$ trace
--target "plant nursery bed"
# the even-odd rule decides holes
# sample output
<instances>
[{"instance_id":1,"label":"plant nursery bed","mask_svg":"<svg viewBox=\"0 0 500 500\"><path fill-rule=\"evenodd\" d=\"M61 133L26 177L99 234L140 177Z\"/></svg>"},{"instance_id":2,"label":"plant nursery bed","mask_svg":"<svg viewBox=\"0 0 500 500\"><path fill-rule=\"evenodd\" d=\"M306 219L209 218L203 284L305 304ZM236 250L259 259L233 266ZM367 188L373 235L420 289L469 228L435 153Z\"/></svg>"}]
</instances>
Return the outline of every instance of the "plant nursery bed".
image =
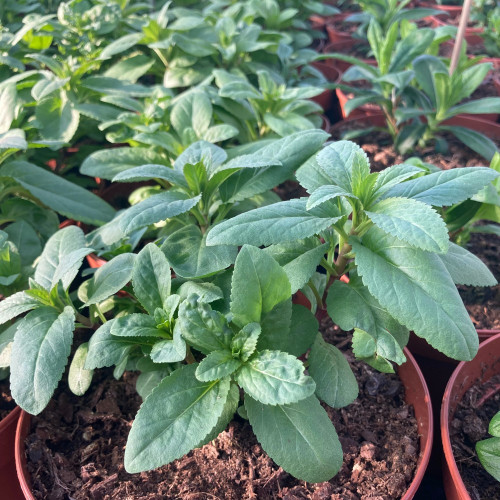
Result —
<instances>
[{"instance_id":1,"label":"plant nursery bed","mask_svg":"<svg viewBox=\"0 0 500 500\"><path fill-rule=\"evenodd\" d=\"M9 380L7 379L0 381L0 420L4 419L16 406L16 405L10 393Z\"/></svg>"},{"instance_id":2,"label":"plant nursery bed","mask_svg":"<svg viewBox=\"0 0 500 500\"><path fill-rule=\"evenodd\" d=\"M472 500L495 500L500 498L500 483L487 473L479 461L475 449L476 442L490 437L488 433L488 424L500 407L500 390L495 395L484 400L484 396L500 385L500 375L496 375L483 384L472 386L465 394L458 406L450 426L450 436L455 460L463 481L467 488Z\"/></svg>"},{"instance_id":3,"label":"plant nursery bed","mask_svg":"<svg viewBox=\"0 0 500 500\"><path fill-rule=\"evenodd\" d=\"M364 363L355 361L348 347L349 338L327 319L322 324L326 339L343 350L358 380L360 395L351 405L340 410L326 409L337 429L344 453L344 463L338 475L328 482L312 484L295 479L272 461L258 443L248 422L238 418L214 441L157 470L131 475L124 471L123 456L126 439L134 416L141 402L134 388L135 374L128 373L119 381L98 374L89 392L81 399L60 390L43 414L32 418L31 432L26 440L29 472L35 497L46 499L109 499L114 498L155 499L165 498L202 499L317 499L359 500L371 498L400 499L414 477L419 455L418 431L412 408L404 402L404 387L397 376L379 373Z\"/></svg>"}]
</instances>

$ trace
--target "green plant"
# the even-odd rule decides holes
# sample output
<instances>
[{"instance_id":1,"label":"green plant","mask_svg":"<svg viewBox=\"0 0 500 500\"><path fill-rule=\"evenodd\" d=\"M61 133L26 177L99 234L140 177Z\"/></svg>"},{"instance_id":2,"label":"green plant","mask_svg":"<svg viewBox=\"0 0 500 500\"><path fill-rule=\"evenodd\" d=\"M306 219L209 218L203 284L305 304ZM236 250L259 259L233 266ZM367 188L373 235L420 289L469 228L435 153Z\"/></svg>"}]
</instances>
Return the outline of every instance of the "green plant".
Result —
<instances>
[{"instance_id":1,"label":"green plant","mask_svg":"<svg viewBox=\"0 0 500 500\"><path fill-rule=\"evenodd\" d=\"M496 7L495 9L490 12L487 17L487 21L484 27L484 32L480 35L483 37L485 48L488 54L492 57L500 57L500 7Z\"/></svg>"},{"instance_id":2,"label":"green plant","mask_svg":"<svg viewBox=\"0 0 500 500\"><path fill-rule=\"evenodd\" d=\"M323 290L327 287L326 306L330 317L344 330L355 329L353 344L355 355L380 368L392 370L391 362L404 362L402 347L406 343L410 329L448 356L461 359L471 359L478 348L477 335L455 287L455 283L473 283L479 285L492 285L497 282L481 261L464 249L450 242L445 223L432 207L449 206L472 196L499 175L493 169L476 167L456 169L415 178L421 169L410 164L397 165L379 173L370 173L368 160L362 149L346 140L329 145L298 170L297 178L310 194L309 198L287 201L250 211L216 225L208 233L207 244L241 244L270 245L269 250L289 274L293 293L306 285L314 294L317 304L323 304ZM319 264L327 272L319 287L315 272ZM348 285L338 279L347 272L350 279ZM302 267L296 269L300 258Z\"/></svg>"},{"instance_id":3,"label":"green plant","mask_svg":"<svg viewBox=\"0 0 500 500\"><path fill-rule=\"evenodd\" d=\"M488 431L492 437L488 439L480 441L476 443L476 451L481 463L488 473L492 475L497 481L500 481L500 411L491 419Z\"/></svg>"}]
</instances>

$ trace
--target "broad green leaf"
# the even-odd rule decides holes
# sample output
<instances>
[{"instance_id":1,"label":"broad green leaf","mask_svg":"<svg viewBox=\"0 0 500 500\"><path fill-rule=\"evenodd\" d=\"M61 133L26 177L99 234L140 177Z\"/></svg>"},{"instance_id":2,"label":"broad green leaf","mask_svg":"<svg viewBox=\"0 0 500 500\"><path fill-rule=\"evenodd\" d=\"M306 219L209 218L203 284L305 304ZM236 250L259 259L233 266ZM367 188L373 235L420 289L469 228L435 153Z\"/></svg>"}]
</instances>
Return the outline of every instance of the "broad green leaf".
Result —
<instances>
[{"instance_id":1,"label":"broad green leaf","mask_svg":"<svg viewBox=\"0 0 500 500\"><path fill-rule=\"evenodd\" d=\"M277 203L252 210L225 221L213 227L208 234L207 245L226 244L241 245L245 244L260 245L270 245L309 237L320 232L341 219L343 215L333 202L327 202L311 210L306 210L307 198L302 198Z\"/></svg>"},{"instance_id":2,"label":"broad green leaf","mask_svg":"<svg viewBox=\"0 0 500 500\"><path fill-rule=\"evenodd\" d=\"M215 382L199 382L194 375L198 364L192 364L180 368L164 379L151 393L144 402L136 416L129 435L125 452L125 467L128 473L139 472L156 468L183 456L202 441L216 425L223 411L231 383L226 379Z\"/></svg>"},{"instance_id":3,"label":"broad green leaf","mask_svg":"<svg viewBox=\"0 0 500 500\"><path fill-rule=\"evenodd\" d=\"M495 154L499 152L498 146L489 137L482 133L466 127L458 126L449 126L441 125L440 130L449 131L467 146L490 162Z\"/></svg>"},{"instance_id":4,"label":"broad green leaf","mask_svg":"<svg viewBox=\"0 0 500 500\"><path fill-rule=\"evenodd\" d=\"M161 336L161 332L157 327L157 323L153 317L145 314L137 313L134 313L116 318L111 327L110 331L111 335L123 337L152 337Z\"/></svg>"},{"instance_id":5,"label":"broad green leaf","mask_svg":"<svg viewBox=\"0 0 500 500\"><path fill-rule=\"evenodd\" d=\"M12 178L48 207L67 217L90 224L97 225L110 221L116 213L111 206L100 198L87 190L55 174L25 161L13 161L0 168L0 175Z\"/></svg>"},{"instance_id":6,"label":"broad green leaf","mask_svg":"<svg viewBox=\"0 0 500 500\"><path fill-rule=\"evenodd\" d=\"M382 356L379 352L378 345L380 339L376 339L371 335L363 330L356 328L354 330L352 341L352 348L356 358L363 361L377 370L383 373L395 373L393 366L390 361Z\"/></svg>"},{"instance_id":7,"label":"broad green leaf","mask_svg":"<svg viewBox=\"0 0 500 500\"><path fill-rule=\"evenodd\" d=\"M435 206L450 206L465 200L471 197L500 175L491 168L483 167L462 167L433 173L398 184L385 193L383 198L398 197L405 197L410 198Z\"/></svg>"},{"instance_id":8,"label":"broad green leaf","mask_svg":"<svg viewBox=\"0 0 500 500\"><path fill-rule=\"evenodd\" d=\"M125 234L129 234L134 231L141 228L179 215L188 211L196 205L200 199L201 195L191 198L181 192L167 191L152 196L127 209L122 215L119 222L120 228Z\"/></svg>"},{"instance_id":9,"label":"broad green leaf","mask_svg":"<svg viewBox=\"0 0 500 500\"><path fill-rule=\"evenodd\" d=\"M124 337L116 337L111 335L110 330L113 325L115 318L107 322L97 329L90 339L84 367L89 370L111 366L119 364L121 360L125 358L134 345L131 339Z\"/></svg>"},{"instance_id":10,"label":"broad green leaf","mask_svg":"<svg viewBox=\"0 0 500 500\"><path fill-rule=\"evenodd\" d=\"M170 373L166 370L159 369L155 371L148 371L140 373L136 381L136 390L144 402L147 397L159 383Z\"/></svg>"},{"instance_id":11,"label":"broad green leaf","mask_svg":"<svg viewBox=\"0 0 500 500\"><path fill-rule=\"evenodd\" d=\"M350 239L354 252L359 274L371 293L379 302L396 320L428 341L431 345L445 354L456 359L471 360L477 351L478 345L477 334L452 280L446 268L438 256L412 247L373 227L363 237L362 242L355 238Z\"/></svg>"},{"instance_id":12,"label":"broad green leaf","mask_svg":"<svg viewBox=\"0 0 500 500\"><path fill-rule=\"evenodd\" d=\"M498 282L484 263L480 259L464 248L451 242L447 253L438 255L452 277L453 281L457 284L476 286L495 286Z\"/></svg>"},{"instance_id":13,"label":"broad green leaf","mask_svg":"<svg viewBox=\"0 0 500 500\"><path fill-rule=\"evenodd\" d=\"M241 327L249 323L261 323L263 316L270 312L275 306L286 300L291 296L290 285L286 273L273 258L257 248L248 245L241 249L236 260L232 278L231 295L231 311L234 316L232 321Z\"/></svg>"},{"instance_id":14,"label":"broad green leaf","mask_svg":"<svg viewBox=\"0 0 500 500\"><path fill-rule=\"evenodd\" d=\"M116 78L113 78L101 76L90 76L81 81L81 86L82 86L100 93L107 94L113 94L124 95L134 97L147 97L152 93L152 89L139 84L123 81Z\"/></svg>"},{"instance_id":15,"label":"broad green leaf","mask_svg":"<svg viewBox=\"0 0 500 500\"><path fill-rule=\"evenodd\" d=\"M34 278L37 283L47 290L51 290L57 283L56 279L64 279L63 287L67 288L75 277L85 255L80 254L78 259L70 261L72 265L70 269L66 269L66 259L75 252L79 252L86 247L85 239L83 231L78 226L69 226L55 233L47 242L38 262L35 272ZM61 277L61 268L65 271Z\"/></svg>"},{"instance_id":16,"label":"broad green leaf","mask_svg":"<svg viewBox=\"0 0 500 500\"><path fill-rule=\"evenodd\" d=\"M18 326L18 322L15 322L0 332L0 369L10 368L10 363L12 347L14 339Z\"/></svg>"},{"instance_id":17,"label":"broad green leaf","mask_svg":"<svg viewBox=\"0 0 500 500\"><path fill-rule=\"evenodd\" d=\"M86 342L78 347L74 355L69 369L68 378L68 384L70 389L75 395L80 396L84 395L90 386L93 375L93 370L89 370L85 369L85 364L88 353L88 343Z\"/></svg>"},{"instance_id":18,"label":"broad green leaf","mask_svg":"<svg viewBox=\"0 0 500 500\"><path fill-rule=\"evenodd\" d=\"M385 232L389 233L415 247L432 252L444 253L448 250L449 238L446 225L438 213L430 206L417 200L404 198L387 198L372 206L370 210L365 212L372 221L376 225Z\"/></svg>"},{"instance_id":19,"label":"broad green leaf","mask_svg":"<svg viewBox=\"0 0 500 500\"><path fill-rule=\"evenodd\" d=\"M114 78L134 83L141 77L146 74L155 63L154 59L143 54L137 54L129 57L125 57L112 66L103 73L103 76ZM104 96L112 99L107 102L112 102L114 98L118 99L125 97L127 100L127 96L113 94L110 96ZM104 97L100 99L104 101Z\"/></svg>"},{"instance_id":20,"label":"broad green leaf","mask_svg":"<svg viewBox=\"0 0 500 500\"><path fill-rule=\"evenodd\" d=\"M35 108L36 124L40 131L42 138L46 140L59 141L66 143L70 142L78 128L79 122L79 114L74 108L72 102L67 99L64 94L59 95L52 95L41 100Z\"/></svg>"},{"instance_id":21,"label":"broad green leaf","mask_svg":"<svg viewBox=\"0 0 500 500\"><path fill-rule=\"evenodd\" d=\"M54 78L51 74L51 77L42 79L37 82L33 87L31 93L33 97L37 102L48 96L54 91L58 90L69 82L70 78L58 79L60 78Z\"/></svg>"},{"instance_id":22,"label":"broad green leaf","mask_svg":"<svg viewBox=\"0 0 500 500\"><path fill-rule=\"evenodd\" d=\"M116 175L123 171L148 164L160 164L167 165L167 159L155 152L152 148L138 147L124 147L120 148L104 149L91 154L85 159L80 168L80 172L83 174L108 180L112 180Z\"/></svg>"},{"instance_id":23,"label":"broad green leaf","mask_svg":"<svg viewBox=\"0 0 500 500\"><path fill-rule=\"evenodd\" d=\"M500 481L500 437L495 437L486 439L476 443L476 451L479 459L486 471L490 474L498 481Z\"/></svg>"},{"instance_id":24,"label":"broad green leaf","mask_svg":"<svg viewBox=\"0 0 500 500\"><path fill-rule=\"evenodd\" d=\"M116 120L122 111L112 106L109 106L105 104L93 103L79 103L74 105L76 110L83 115L98 121L101 122L105 122L109 121Z\"/></svg>"},{"instance_id":25,"label":"broad green leaf","mask_svg":"<svg viewBox=\"0 0 500 500\"><path fill-rule=\"evenodd\" d=\"M158 179L165 180L173 185L188 186L184 177L181 173L163 165L148 164L137 167L134 167L120 172L111 180L114 182L134 182L152 179Z\"/></svg>"},{"instance_id":26,"label":"broad green leaf","mask_svg":"<svg viewBox=\"0 0 500 500\"><path fill-rule=\"evenodd\" d=\"M28 148L28 144L25 137L25 132L20 129L10 129L9 131L0 134L0 149L15 149L24 150Z\"/></svg>"},{"instance_id":27,"label":"broad green leaf","mask_svg":"<svg viewBox=\"0 0 500 500\"><path fill-rule=\"evenodd\" d=\"M20 252L21 262L23 266L31 265L36 258L42 253L42 246L39 238L36 232L30 224L24 220L20 220L5 227L4 230L8 235L8 239L13 243Z\"/></svg>"},{"instance_id":28,"label":"broad green leaf","mask_svg":"<svg viewBox=\"0 0 500 500\"><path fill-rule=\"evenodd\" d=\"M16 86L13 84L9 84L0 89L0 134L3 134L9 131L10 128L15 116L15 110L16 106L17 96Z\"/></svg>"},{"instance_id":29,"label":"broad green leaf","mask_svg":"<svg viewBox=\"0 0 500 500\"><path fill-rule=\"evenodd\" d=\"M184 172L185 165L195 165L202 162L210 177L211 174L217 167L225 162L227 158L227 153L221 148L206 141L201 140L192 144L178 156L174 164L175 171Z\"/></svg>"},{"instance_id":30,"label":"broad green leaf","mask_svg":"<svg viewBox=\"0 0 500 500\"><path fill-rule=\"evenodd\" d=\"M500 412L498 412L492 419L489 424L488 431L492 436L496 437L500 437Z\"/></svg>"},{"instance_id":31,"label":"broad green leaf","mask_svg":"<svg viewBox=\"0 0 500 500\"><path fill-rule=\"evenodd\" d=\"M55 287L59 281L61 281L64 289L68 289L78 273L84 258L94 251L90 248L80 248L64 256L55 271L52 278L51 288Z\"/></svg>"},{"instance_id":32,"label":"broad green leaf","mask_svg":"<svg viewBox=\"0 0 500 500\"><path fill-rule=\"evenodd\" d=\"M115 40L105 47L99 56L99 60L105 60L110 58L115 55L123 52L133 47L144 37L143 33L130 33L132 34L125 35Z\"/></svg>"},{"instance_id":33,"label":"broad green leaf","mask_svg":"<svg viewBox=\"0 0 500 500\"><path fill-rule=\"evenodd\" d=\"M328 243L321 244L318 238L312 237L307 239L286 243L271 245L263 251L272 256L283 268L287 275L291 285L291 294L295 293L306 284L314 273L322 258L326 254L328 247Z\"/></svg>"},{"instance_id":34,"label":"broad green leaf","mask_svg":"<svg viewBox=\"0 0 500 500\"><path fill-rule=\"evenodd\" d=\"M206 130L203 134L201 138L206 141L213 143L221 142L232 138L238 135L239 132L238 129L231 125L227 124L220 124L212 126Z\"/></svg>"},{"instance_id":35,"label":"broad green leaf","mask_svg":"<svg viewBox=\"0 0 500 500\"><path fill-rule=\"evenodd\" d=\"M316 337L319 329L318 321L312 312L304 306L297 304L293 304L291 322L288 345L286 351L295 356L300 356L303 354L310 348Z\"/></svg>"},{"instance_id":36,"label":"broad green leaf","mask_svg":"<svg viewBox=\"0 0 500 500\"><path fill-rule=\"evenodd\" d=\"M320 334L318 333L308 358L309 364L308 372L314 380L316 384L316 396L333 408L340 408L348 405L354 401L358 395L358 385L355 377L346 359L340 350L334 346L325 342Z\"/></svg>"},{"instance_id":37,"label":"broad green leaf","mask_svg":"<svg viewBox=\"0 0 500 500\"><path fill-rule=\"evenodd\" d=\"M453 107L448 110L447 117L451 117L460 114L470 114L493 113L500 113L500 99L497 97L487 97L485 98L472 100L462 104L457 105Z\"/></svg>"},{"instance_id":38,"label":"broad green leaf","mask_svg":"<svg viewBox=\"0 0 500 500\"><path fill-rule=\"evenodd\" d=\"M245 362L251 357L257 347L258 339L262 331L261 326L257 323L249 323L242 328L232 339L231 346L232 355L240 359Z\"/></svg>"},{"instance_id":39,"label":"broad green leaf","mask_svg":"<svg viewBox=\"0 0 500 500\"><path fill-rule=\"evenodd\" d=\"M412 64L417 82L421 86L425 93L430 99L433 105L439 108L439 102L441 99L439 86L435 76L439 74L444 77L448 77L448 69L445 64L441 60L434 56L428 55L422 55L413 60Z\"/></svg>"},{"instance_id":40,"label":"broad green leaf","mask_svg":"<svg viewBox=\"0 0 500 500\"><path fill-rule=\"evenodd\" d=\"M235 359L230 351L226 350L227 351L214 351L204 358L198 366L196 372L196 378L202 382L215 381L231 375L240 367L242 363L239 359Z\"/></svg>"},{"instance_id":41,"label":"broad green leaf","mask_svg":"<svg viewBox=\"0 0 500 500\"><path fill-rule=\"evenodd\" d=\"M174 331L172 340L163 340L155 343L151 351L150 356L155 363L173 363L183 361L186 356L186 344L184 340L181 336L181 332L180 328L175 328Z\"/></svg>"},{"instance_id":42,"label":"broad green leaf","mask_svg":"<svg viewBox=\"0 0 500 500\"><path fill-rule=\"evenodd\" d=\"M27 315L20 323L15 337L11 355L11 391L16 403L29 413L35 415L41 412L47 405L63 374L70 351L73 338L74 320L74 310L70 307L66 307L60 315L55 309L47 307L41 307Z\"/></svg>"},{"instance_id":43,"label":"broad green leaf","mask_svg":"<svg viewBox=\"0 0 500 500\"><path fill-rule=\"evenodd\" d=\"M0 324L3 324L21 314L39 306L41 304L35 299L27 295L23 290L3 299L0 303Z\"/></svg>"},{"instance_id":44,"label":"broad green leaf","mask_svg":"<svg viewBox=\"0 0 500 500\"><path fill-rule=\"evenodd\" d=\"M169 264L164 254L154 243L150 243L143 248L138 254L133 266L132 281L134 292L137 298L149 314L153 314L156 308L162 309L171 292L171 272Z\"/></svg>"},{"instance_id":45,"label":"broad green leaf","mask_svg":"<svg viewBox=\"0 0 500 500\"><path fill-rule=\"evenodd\" d=\"M297 402L310 396L314 393L316 385L312 378L304 374L304 364L292 355L278 351L270 351L266 350L255 355L240 368L235 376L238 384L248 395L266 405L279 405Z\"/></svg>"},{"instance_id":46,"label":"broad green leaf","mask_svg":"<svg viewBox=\"0 0 500 500\"><path fill-rule=\"evenodd\" d=\"M187 298L192 294L196 294L202 302L209 303L223 298L223 293L221 289L212 283L195 282L189 281L184 283L177 289L177 293L180 297L181 301Z\"/></svg>"},{"instance_id":47,"label":"broad green leaf","mask_svg":"<svg viewBox=\"0 0 500 500\"><path fill-rule=\"evenodd\" d=\"M377 195L377 196L381 196L390 189L395 186L423 171L420 167L409 164L399 164L387 168L378 174L373 188Z\"/></svg>"},{"instance_id":48,"label":"broad green leaf","mask_svg":"<svg viewBox=\"0 0 500 500\"><path fill-rule=\"evenodd\" d=\"M329 480L340 470L343 460L342 449L334 427L326 412L321 406L316 397L312 396L297 403L277 406L264 405L245 395L245 407L253 430L266 453L279 465L295 477L310 482L320 482Z\"/></svg>"},{"instance_id":49,"label":"broad green leaf","mask_svg":"<svg viewBox=\"0 0 500 500\"><path fill-rule=\"evenodd\" d=\"M190 87L200 82L211 75L213 67L214 66L201 63L196 65L196 67L171 67L166 69L163 80L163 86L167 88Z\"/></svg>"},{"instance_id":50,"label":"broad green leaf","mask_svg":"<svg viewBox=\"0 0 500 500\"><path fill-rule=\"evenodd\" d=\"M342 196L351 197L355 198L355 196L341 188L337 186L333 185L325 185L320 187L313 191L308 199L306 207L308 211L324 203L329 200Z\"/></svg>"},{"instance_id":51,"label":"broad green leaf","mask_svg":"<svg viewBox=\"0 0 500 500\"><path fill-rule=\"evenodd\" d=\"M209 246L206 245L207 233L203 234L197 225L189 225L181 228L167 237L161 248L167 257L173 269L177 275L186 278L190 278L207 276L230 266L235 261L237 253L237 247L225 245Z\"/></svg>"},{"instance_id":52,"label":"broad green leaf","mask_svg":"<svg viewBox=\"0 0 500 500\"><path fill-rule=\"evenodd\" d=\"M89 284L88 291L88 299L85 306L98 303L106 299L120 290L129 282L132 277L133 268L136 256L135 254L126 253L117 256L96 271Z\"/></svg>"},{"instance_id":53,"label":"broad green leaf","mask_svg":"<svg viewBox=\"0 0 500 500\"><path fill-rule=\"evenodd\" d=\"M198 138L202 138L203 134L207 131L210 126L213 114L212 105L209 98L204 92L199 91L197 92L189 92L178 99L173 107L170 115L170 119L173 127L180 137L183 137L184 130L189 127L193 128Z\"/></svg>"},{"instance_id":54,"label":"broad green leaf","mask_svg":"<svg viewBox=\"0 0 500 500\"><path fill-rule=\"evenodd\" d=\"M196 295L193 295L180 304L177 322L184 338L196 349L207 355L213 351L224 350L230 347L230 342L233 335L232 331L229 327L226 319L222 314L217 311L212 310L210 305L200 301Z\"/></svg>"},{"instance_id":55,"label":"broad green leaf","mask_svg":"<svg viewBox=\"0 0 500 500\"><path fill-rule=\"evenodd\" d=\"M332 181L318 163L316 157L312 157L304 163L296 172L296 177L300 184L310 193L325 185L330 185Z\"/></svg>"}]
</instances>

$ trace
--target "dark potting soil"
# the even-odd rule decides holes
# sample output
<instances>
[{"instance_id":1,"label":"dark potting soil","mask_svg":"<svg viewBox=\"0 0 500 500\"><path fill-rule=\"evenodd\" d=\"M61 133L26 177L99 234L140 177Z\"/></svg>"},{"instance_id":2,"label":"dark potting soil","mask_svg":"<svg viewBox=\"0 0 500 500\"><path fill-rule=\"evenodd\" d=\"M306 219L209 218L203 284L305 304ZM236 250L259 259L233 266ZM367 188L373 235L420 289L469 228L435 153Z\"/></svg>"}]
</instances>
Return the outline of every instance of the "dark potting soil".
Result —
<instances>
[{"instance_id":1,"label":"dark potting soil","mask_svg":"<svg viewBox=\"0 0 500 500\"><path fill-rule=\"evenodd\" d=\"M347 346L349 339L329 322L324 325L327 339L342 348L356 375L360 389L360 397L345 409L327 410L339 434L344 452L344 463L338 475L329 482L313 484L297 480L277 466L263 451L253 434L249 422L236 418L216 440L168 465L153 471L131 475L123 470L123 456L126 439L134 416L141 402L134 389L134 374L126 374L123 380L117 381L100 375L86 396L78 398L61 391L41 415L32 419L31 432L26 440L28 463L35 497L50 500L67 498L82 499L132 499L136 500L169 499L284 499L385 500L401 498L414 476L419 453L418 431L412 408L405 404L403 386L397 376L378 373L363 363L355 362Z\"/></svg>"},{"instance_id":2,"label":"dark potting soil","mask_svg":"<svg viewBox=\"0 0 500 500\"><path fill-rule=\"evenodd\" d=\"M10 387L9 380L0 380L0 421L8 415L16 406L16 404L11 395L10 391Z\"/></svg>"},{"instance_id":3,"label":"dark potting soil","mask_svg":"<svg viewBox=\"0 0 500 500\"><path fill-rule=\"evenodd\" d=\"M288 180L273 189L274 192L284 201L297 198L303 197L308 195L307 191L296 181L292 180Z\"/></svg>"},{"instance_id":4,"label":"dark potting soil","mask_svg":"<svg viewBox=\"0 0 500 500\"><path fill-rule=\"evenodd\" d=\"M488 426L491 419L498 411L500 407L500 375L496 375L486 383L475 385L467 391L458 406L453 419L450 424L450 437L455 460L463 481L470 495L473 500L498 500L500 496L500 483L484 470L478 459L475 449L476 442L491 437L488 433ZM486 399L486 395L495 393Z\"/></svg>"}]
</instances>

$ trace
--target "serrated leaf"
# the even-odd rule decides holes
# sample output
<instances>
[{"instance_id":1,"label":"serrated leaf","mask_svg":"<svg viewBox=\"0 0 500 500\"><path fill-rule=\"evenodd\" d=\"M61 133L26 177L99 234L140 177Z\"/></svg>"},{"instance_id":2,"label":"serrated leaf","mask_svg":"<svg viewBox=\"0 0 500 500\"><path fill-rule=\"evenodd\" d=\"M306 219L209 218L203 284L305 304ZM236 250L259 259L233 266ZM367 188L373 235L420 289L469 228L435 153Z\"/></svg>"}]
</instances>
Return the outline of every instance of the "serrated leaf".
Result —
<instances>
[{"instance_id":1,"label":"serrated leaf","mask_svg":"<svg viewBox=\"0 0 500 500\"><path fill-rule=\"evenodd\" d=\"M174 185L178 185L187 187L186 181L183 175L179 172L169 167L162 165L148 164L146 165L142 165L138 167L133 167L118 173L112 180L114 182L134 182L153 179L158 179L165 180Z\"/></svg>"},{"instance_id":2,"label":"serrated leaf","mask_svg":"<svg viewBox=\"0 0 500 500\"><path fill-rule=\"evenodd\" d=\"M129 234L134 231L141 228L179 215L188 211L196 205L201 198L201 195L191 198L182 193L170 191L166 191L152 196L127 209L121 216L119 223L120 227L124 234Z\"/></svg>"},{"instance_id":3,"label":"serrated leaf","mask_svg":"<svg viewBox=\"0 0 500 500\"><path fill-rule=\"evenodd\" d=\"M84 395L90 386L93 375L93 370L89 370L85 369L85 364L88 353L88 343L86 342L78 347L74 355L69 369L68 378L68 384L70 389L75 395L80 396Z\"/></svg>"},{"instance_id":4,"label":"serrated leaf","mask_svg":"<svg viewBox=\"0 0 500 500\"><path fill-rule=\"evenodd\" d=\"M242 328L233 338L231 344L231 350L233 355L245 362L252 356L257 346L258 340L262 330L260 325L257 323L249 323Z\"/></svg>"},{"instance_id":5,"label":"serrated leaf","mask_svg":"<svg viewBox=\"0 0 500 500\"><path fill-rule=\"evenodd\" d=\"M35 415L41 412L47 405L63 374L70 351L73 337L74 321L74 310L70 307L66 307L60 315L55 309L47 307L41 307L27 315L20 323L15 337L11 355L11 391L16 403L29 413Z\"/></svg>"},{"instance_id":6,"label":"serrated leaf","mask_svg":"<svg viewBox=\"0 0 500 500\"><path fill-rule=\"evenodd\" d=\"M134 313L116 318L111 327L110 333L115 336L128 337L153 337L160 336L161 332L157 327L157 323L153 317L145 314L137 313Z\"/></svg>"},{"instance_id":7,"label":"serrated leaf","mask_svg":"<svg viewBox=\"0 0 500 500\"><path fill-rule=\"evenodd\" d=\"M310 348L316 337L319 327L318 321L312 312L304 306L297 304L293 304L292 309L291 325L289 335L288 346L286 351L295 356L300 356L306 352Z\"/></svg>"},{"instance_id":8,"label":"serrated leaf","mask_svg":"<svg viewBox=\"0 0 500 500\"><path fill-rule=\"evenodd\" d=\"M486 471L490 474L498 481L500 481L500 437L493 437L476 443L476 450L479 459Z\"/></svg>"},{"instance_id":9,"label":"serrated leaf","mask_svg":"<svg viewBox=\"0 0 500 500\"><path fill-rule=\"evenodd\" d=\"M396 320L428 341L431 345L445 354L456 359L471 360L477 351L478 345L477 334L452 280L444 265L437 255L414 248L373 227L363 237L362 242L355 238L350 239L355 255L355 260L360 276L370 292L378 301Z\"/></svg>"},{"instance_id":10,"label":"serrated leaf","mask_svg":"<svg viewBox=\"0 0 500 500\"><path fill-rule=\"evenodd\" d=\"M405 197L410 198L435 206L450 206L465 200L471 197L500 175L491 168L481 167L464 167L432 173L416 179L409 180L395 186L386 193L382 198L399 197Z\"/></svg>"},{"instance_id":11,"label":"serrated leaf","mask_svg":"<svg viewBox=\"0 0 500 500\"><path fill-rule=\"evenodd\" d=\"M297 403L277 406L264 405L245 395L245 407L254 432L266 453L279 465L295 477L310 482L316 482L327 481L339 471L342 465L343 457L342 449L334 427L326 412L321 406L316 397L312 396Z\"/></svg>"},{"instance_id":12,"label":"serrated leaf","mask_svg":"<svg viewBox=\"0 0 500 500\"><path fill-rule=\"evenodd\" d=\"M287 404L297 402L313 394L316 386L312 378L304 374L304 365L295 357L283 352L265 350L254 356L240 368L236 375L236 380L241 388L254 399L264 404L275 405Z\"/></svg>"},{"instance_id":13,"label":"serrated leaf","mask_svg":"<svg viewBox=\"0 0 500 500\"><path fill-rule=\"evenodd\" d=\"M21 314L39 306L40 304L37 300L27 295L23 290L3 299L0 303L0 324L3 324Z\"/></svg>"},{"instance_id":14,"label":"serrated leaf","mask_svg":"<svg viewBox=\"0 0 500 500\"><path fill-rule=\"evenodd\" d=\"M88 299L85 306L98 303L106 299L120 290L129 282L132 276L133 267L136 256L135 254L126 253L117 256L96 271L88 287Z\"/></svg>"},{"instance_id":15,"label":"serrated leaf","mask_svg":"<svg viewBox=\"0 0 500 500\"><path fill-rule=\"evenodd\" d=\"M358 395L358 385L355 377L344 355L334 346L325 342L319 333L312 347L308 358L309 364L308 372L316 383L316 396L333 408L340 408L346 406L354 401Z\"/></svg>"},{"instance_id":16,"label":"serrated leaf","mask_svg":"<svg viewBox=\"0 0 500 500\"><path fill-rule=\"evenodd\" d=\"M136 416L129 435L125 452L125 469L130 473L153 469L168 463L183 456L202 441L216 425L223 411L230 385L228 380L213 382L199 382L194 375L198 364L190 364L177 370L167 377L155 388L144 402Z\"/></svg>"},{"instance_id":17,"label":"serrated leaf","mask_svg":"<svg viewBox=\"0 0 500 500\"><path fill-rule=\"evenodd\" d=\"M240 360L233 357L231 352L227 350L228 351L214 351L205 357L198 366L196 372L196 378L202 382L215 381L230 375L238 369L242 363Z\"/></svg>"},{"instance_id":18,"label":"serrated leaf","mask_svg":"<svg viewBox=\"0 0 500 500\"><path fill-rule=\"evenodd\" d=\"M474 286L495 286L498 282L484 263L480 259L464 248L451 242L447 254L440 254L439 257L450 274L453 280L456 284L460 284Z\"/></svg>"},{"instance_id":19,"label":"serrated leaf","mask_svg":"<svg viewBox=\"0 0 500 500\"><path fill-rule=\"evenodd\" d=\"M337 186L333 185L325 185L320 187L313 191L308 199L306 207L308 211L309 210L324 203L329 200L342 196L356 198L355 196L341 188Z\"/></svg>"},{"instance_id":20,"label":"serrated leaf","mask_svg":"<svg viewBox=\"0 0 500 500\"><path fill-rule=\"evenodd\" d=\"M170 294L171 288L171 273L169 264L164 254L153 242L145 246L138 254L133 266L132 281L134 292L137 298L149 314L153 314L156 308L162 308Z\"/></svg>"},{"instance_id":21,"label":"serrated leaf","mask_svg":"<svg viewBox=\"0 0 500 500\"><path fill-rule=\"evenodd\" d=\"M96 225L110 221L115 214L114 209L107 203L89 191L61 177L25 161L13 161L0 168L0 176L10 177L20 184L45 205L65 216L76 220Z\"/></svg>"},{"instance_id":22,"label":"serrated leaf","mask_svg":"<svg viewBox=\"0 0 500 500\"><path fill-rule=\"evenodd\" d=\"M432 252L443 253L448 250L449 238L446 225L438 213L426 204L412 199L402 198L387 198L372 206L370 210L365 212L376 225L385 232L389 233L415 247Z\"/></svg>"},{"instance_id":23,"label":"serrated leaf","mask_svg":"<svg viewBox=\"0 0 500 500\"><path fill-rule=\"evenodd\" d=\"M207 245L226 244L241 245L245 244L260 245L268 245L306 238L318 233L338 221L342 216L340 209L328 202L310 210L306 210L307 198L301 198L277 203L252 210L225 221L213 227L208 234Z\"/></svg>"},{"instance_id":24,"label":"serrated leaf","mask_svg":"<svg viewBox=\"0 0 500 500\"><path fill-rule=\"evenodd\" d=\"M183 361L186 356L186 344L184 340L181 336L181 332L180 328L174 328L173 339L160 341L154 344L150 354L151 359L156 363L171 363Z\"/></svg>"}]
</instances>

